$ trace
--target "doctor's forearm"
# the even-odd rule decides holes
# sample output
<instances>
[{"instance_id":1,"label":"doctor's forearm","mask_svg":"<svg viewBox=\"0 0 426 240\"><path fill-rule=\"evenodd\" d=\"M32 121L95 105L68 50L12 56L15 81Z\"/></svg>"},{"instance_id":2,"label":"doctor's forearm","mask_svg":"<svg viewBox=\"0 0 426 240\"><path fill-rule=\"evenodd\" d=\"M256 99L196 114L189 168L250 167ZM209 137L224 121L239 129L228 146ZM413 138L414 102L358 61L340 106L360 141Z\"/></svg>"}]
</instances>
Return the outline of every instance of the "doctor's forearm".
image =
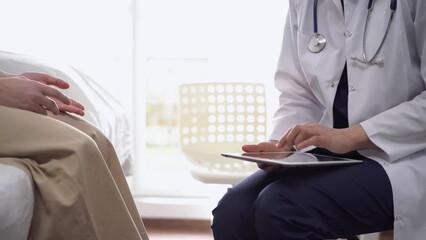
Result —
<instances>
[{"instance_id":1,"label":"doctor's forearm","mask_svg":"<svg viewBox=\"0 0 426 240\"><path fill-rule=\"evenodd\" d=\"M378 149L378 147L371 141L366 133L360 124L355 125L345 129L344 130L349 139L352 151L353 150L363 150L374 149Z\"/></svg>"}]
</instances>

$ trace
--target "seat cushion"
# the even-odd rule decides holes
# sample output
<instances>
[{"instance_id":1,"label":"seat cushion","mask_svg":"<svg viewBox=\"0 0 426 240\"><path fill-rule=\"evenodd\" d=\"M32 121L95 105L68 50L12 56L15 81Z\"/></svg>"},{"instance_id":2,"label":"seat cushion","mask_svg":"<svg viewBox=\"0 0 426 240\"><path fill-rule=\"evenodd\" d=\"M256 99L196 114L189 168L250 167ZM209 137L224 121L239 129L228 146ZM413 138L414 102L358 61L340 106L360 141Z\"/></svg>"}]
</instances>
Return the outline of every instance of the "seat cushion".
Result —
<instances>
[{"instance_id":1,"label":"seat cushion","mask_svg":"<svg viewBox=\"0 0 426 240\"><path fill-rule=\"evenodd\" d=\"M3 164L0 164L0 231L2 240L26 240L27 238L33 212L33 205L34 201L32 183L26 172L16 167Z\"/></svg>"}]
</instances>

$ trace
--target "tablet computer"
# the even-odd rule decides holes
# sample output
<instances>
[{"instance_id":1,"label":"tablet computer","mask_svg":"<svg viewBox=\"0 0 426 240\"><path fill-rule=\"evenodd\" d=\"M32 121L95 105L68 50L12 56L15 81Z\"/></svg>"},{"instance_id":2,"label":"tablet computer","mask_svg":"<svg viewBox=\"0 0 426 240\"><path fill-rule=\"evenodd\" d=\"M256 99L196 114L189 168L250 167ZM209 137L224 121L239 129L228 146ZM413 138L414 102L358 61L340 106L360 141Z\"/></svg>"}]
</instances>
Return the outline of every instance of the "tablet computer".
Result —
<instances>
[{"instance_id":1,"label":"tablet computer","mask_svg":"<svg viewBox=\"0 0 426 240\"><path fill-rule=\"evenodd\" d=\"M347 158L338 157L322 155L303 152L289 151L287 152L260 152L238 153L221 153L222 156L247 161L266 164L274 164L289 167L314 166L327 166L344 165L362 163L362 160L351 159Z\"/></svg>"}]
</instances>

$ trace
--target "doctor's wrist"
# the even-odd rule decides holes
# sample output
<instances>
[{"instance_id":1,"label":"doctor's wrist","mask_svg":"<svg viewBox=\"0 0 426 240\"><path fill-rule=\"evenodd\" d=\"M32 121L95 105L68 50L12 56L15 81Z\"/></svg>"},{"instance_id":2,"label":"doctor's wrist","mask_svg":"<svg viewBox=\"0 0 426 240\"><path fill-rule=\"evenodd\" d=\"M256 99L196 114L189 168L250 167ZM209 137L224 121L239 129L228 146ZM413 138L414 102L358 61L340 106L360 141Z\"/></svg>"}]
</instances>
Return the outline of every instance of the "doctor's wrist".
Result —
<instances>
[{"instance_id":1,"label":"doctor's wrist","mask_svg":"<svg viewBox=\"0 0 426 240\"><path fill-rule=\"evenodd\" d=\"M355 125L345 129L346 133L348 137L351 151L361 150L376 149L378 148L369 138L368 136L360 124Z\"/></svg>"}]
</instances>

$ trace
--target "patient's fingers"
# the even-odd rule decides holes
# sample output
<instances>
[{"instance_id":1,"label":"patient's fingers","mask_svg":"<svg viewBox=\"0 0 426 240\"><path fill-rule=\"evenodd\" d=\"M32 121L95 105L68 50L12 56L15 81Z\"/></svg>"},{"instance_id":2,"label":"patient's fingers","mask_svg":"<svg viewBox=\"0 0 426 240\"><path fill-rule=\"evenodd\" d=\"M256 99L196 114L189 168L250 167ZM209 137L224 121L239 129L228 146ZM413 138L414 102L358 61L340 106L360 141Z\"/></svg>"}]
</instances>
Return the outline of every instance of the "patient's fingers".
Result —
<instances>
[{"instance_id":1,"label":"patient's fingers","mask_svg":"<svg viewBox=\"0 0 426 240\"><path fill-rule=\"evenodd\" d=\"M46 110L50 111L54 114L56 115L59 114L59 108L55 101L47 97L42 97L40 101L40 103Z\"/></svg>"},{"instance_id":2,"label":"patient's fingers","mask_svg":"<svg viewBox=\"0 0 426 240\"><path fill-rule=\"evenodd\" d=\"M69 98L65 95L59 91L53 88L49 87L50 88L42 88L42 93L47 96L53 99L56 103L56 108L52 103L44 102L44 103L47 110L51 111L55 114L59 114L59 111L73 113L83 116L85 107L80 103L76 101ZM49 85L59 87L57 88L65 89L69 88L69 84L63 80L49 75L50 74L35 72L27 72L20 74L25 78L36 81L45 85Z\"/></svg>"},{"instance_id":3,"label":"patient's fingers","mask_svg":"<svg viewBox=\"0 0 426 240\"><path fill-rule=\"evenodd\" d=\"M34 80L43 83L47 85L52 85L62 89L66 89L69 88L69 84L65 81L61 79L48 75L50 74L35 72L26 72L21 74L21 76L23 76L32 80Z\"/></svg>"},{"instance_id":4,"label":"patient's fingers","mask_svg":"<svg viewBox=\"0 0 426 240\"><path fill-rule=\"evenodd\" d=\"M52 100L54 100L58 107L60 112L65 112L77 114L81 116L83 116L85 115L84 110L85 109L84 106L77 102L72 99L70 99L71 103L69 104L65 104L62 102L52 97Z\"/></svg>"},{"instance_id":5,"label":"patient's fingers","mask_svg":"<svg viewBox=\"0 0 426 240\"><path fill-rule=\"evenodd\" d=\"M82 116L84 116L85 113L84 112L81 108L73 107L75 106L69 105L59 104L59 110L63 112L72 113Z\"/></svg>"},{"instance_id":6,"label":"patient's fingers","mask_svg":"<svg viewBox=\"0 0 426 240\"><path fill-rule=\"evenodd\" d=\"M43 107L40 105L36 105L38 104L34 105L33 105L31 109L30 109L32 112L44 115L47 115L47 110Z\"/></svg>"},{"instance_id":7,"label":"patient's fingers","mask_svg":"<svg viewBox=\"0 0 426 240\"><path fill-rule=\"evenodd\" d=\"M72 99L70 99L71 103L70 105L80 109L83 110L86 108L80 103Z\"/></svg>"},{"instance_id":8,"label":"patient's fingers","mask_svg":"<svg viewBox=\"0 0 426 240\"><path fill-rule=\"evenodd\" d=\"M69 105L71 102L71 100L64 94L58 90L51 87L45 86L42 88L42 92L45 96L52 97L64 103L65 104Z\"/></svg>"}]
</instances>

